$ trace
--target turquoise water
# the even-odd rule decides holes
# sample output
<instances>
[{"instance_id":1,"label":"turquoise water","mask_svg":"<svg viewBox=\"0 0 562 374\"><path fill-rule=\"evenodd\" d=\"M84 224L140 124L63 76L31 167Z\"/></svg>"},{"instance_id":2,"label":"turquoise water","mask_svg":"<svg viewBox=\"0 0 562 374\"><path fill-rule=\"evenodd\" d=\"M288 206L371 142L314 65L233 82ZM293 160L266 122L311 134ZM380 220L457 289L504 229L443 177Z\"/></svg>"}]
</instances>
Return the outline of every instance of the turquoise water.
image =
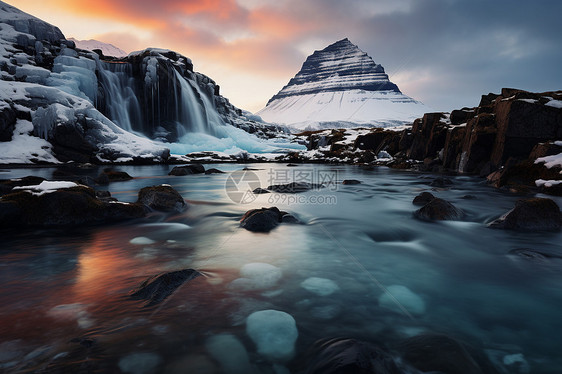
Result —
<instances>
[{"instance_id":1,"label":"turquoise water","mask_svg":"<svg viewBox=\"0 0 562 374\"><path fill-rule=\"evenodd\" d=\"M343 336L390 343L427 331L444 333L482 349L505 372L557 373L562 365L560 332L562 328L562 259L553 258L538 262L508 254L513 249L530 248L562 256L562 233L522 233L488 229L485 224L512 208L519 197L487 186L482 179L465 176L450 177L454 183L450 188L433 190L433 194L449 201L467 213L464 221L431 223L414 220L412 200L420 191L431 191L429 184L436 176L381 168L366 170L353 166L302 165L293 169L279 164L243 165L262 170L252 171L262 187L287 181L327 182L327 187L297 195L269 194L251 196L245 205L231 200L233 190L225 188L226 182L242 165L221 164L211 165L228 173L210 175L168 176L169 166L137 166L118 167L136 178L130 181L113 183L106 187L119 201L134 202L139 188L164 183L174 186L190 204L186 212L167 215L155 213L145 219L114 225L61 230L3 231L0 258L0 366L9 372L62 372L86 368L103 373L127 370L127 362L140 362L146 372L236 372L225 363L231 352L212 342L213 337L235 337L255 373L270 373L277 369L293 371L300 355L318 338ZM246 332L246 318L253 312L269 309L283 311L294 317L298 331L294 361L274 362L263 356ZM143 308L141 303L127 297L128 293L151 274L194 267L205 275L185 284L163 303L153 308ZM297 216L303 224L283 224L267 234L253 233L239 228L239 219L248 209L274 205ZM267 263L279 269L281 277L258 276L249 287L239 287L240 269L249 263ZM301 285L308 278L326 278L337 285L328 296L313 292ZM0 178L39 175L50 178L53 168L3 170ZM504 357L522 357L525 363L509 366L504 363ZM358 185L340 185L345 178L363 181ZM100 170L85 169L79 172L96 177ZM132 238L148 238L147 244L133 244Z\"/></svg>"}]
</instances>

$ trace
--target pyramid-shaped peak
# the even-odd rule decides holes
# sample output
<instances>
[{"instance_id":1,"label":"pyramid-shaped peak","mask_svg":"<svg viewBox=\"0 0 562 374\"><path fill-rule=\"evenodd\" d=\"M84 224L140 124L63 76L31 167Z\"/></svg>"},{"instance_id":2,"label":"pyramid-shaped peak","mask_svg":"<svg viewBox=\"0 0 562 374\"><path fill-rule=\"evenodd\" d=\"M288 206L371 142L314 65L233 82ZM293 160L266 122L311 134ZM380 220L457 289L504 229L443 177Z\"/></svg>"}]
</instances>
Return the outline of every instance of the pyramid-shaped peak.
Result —
<instances>
[{"instance_id":1,"label":"pyramid-shaped peak","mask_svg":"<svg viewBox=\"0 0 562 374\"><path fill-rule=\"evenodd\" d=\"M371 57L348 39L344 38L320 50L315 51L312 55L308 56L301 69L278 94L271 98L268 104L277 99L291 96L324 92L336 92L356 89L368 91L387 91L400 92L397 86L390 81L382 66L375 63Z\"/></svg>"}]
</instances>

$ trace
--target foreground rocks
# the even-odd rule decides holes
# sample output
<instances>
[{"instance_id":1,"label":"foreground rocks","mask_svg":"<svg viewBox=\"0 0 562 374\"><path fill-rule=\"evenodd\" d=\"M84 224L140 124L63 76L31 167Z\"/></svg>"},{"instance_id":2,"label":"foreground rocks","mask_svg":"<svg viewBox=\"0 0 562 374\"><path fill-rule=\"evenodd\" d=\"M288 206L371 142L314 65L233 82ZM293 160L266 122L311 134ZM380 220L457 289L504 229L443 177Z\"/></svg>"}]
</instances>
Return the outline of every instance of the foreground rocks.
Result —
<instances>
[{"instance_id":1,"label":"foreground rocks","mask_svg":"<svg viewBox=\"0 0 562 374\"><path fill-rule=\"evenodd\" d=\"M307 369L306 373L313 374L345 374L366 373L389 374L400 374L404 372L398 366L390 354L381 348L371 343L354 339L338 338L332 339L323 339L316 342L309 350L305 361L303 364Z\"/></svg>"},{"instance_id":2,"label":"foreground rocks","mask_svg":"<svg viewBox=\"0 0 562 374\"><path fill-rule=\"evenodd\" d=\"M96 193L92 188L70 182L63 183L73 183L68 188L50 189L41 188L42 184L35 186L28 186L28 189L14 190L1 198L0 203L0 226L5 227L25 227L29 226L42 227L72 226L113 222L130 219L144 217L146 213L144 205L136 203L120 203L104 201L96 197Z\"/></svg>"},{"instance_id":3,"label":"foreground rocks","mask_svg":"<svg viewBox=\"0 0 562 374\"><path fill-rule=\"evenodd\" d=\"M131 292L130 297L137 300L145 300L145 306L152 306L158 304L163 301L173 293L178 288L186 282L191 280L201 275L198 271L191 269L182 270L158 274L147 279L135 290Z\"/></svg>"},{"instance_id":4,"label":"foreground rocks","mask_svg":"<svg viewBox=\"0 0 562 374\"><path fill-rule=\"evenodd\" d=\"M423 372L466 374L494 374L498 373L497 371L482 352L477 351L468 345L458 341L446 335L429 333L412 337L401 342L397 345L397 349L401 352L403 358L417 369Z\"/></svg>"},{"instance_id":5,"label":"foreground rocks","mask_svg":"<svg viewBox=\"0 0 562 374\"><path fill-rule=\"evenodd\" d=\"M532 198L517 201L515 207L501 217L490 223L488 227L502 229L528 231L558 231L562 226L562 215L558 206L553 200L545 198Z\"/></svg>"},{"instance_id":6,"label":"foreground rocks","mask_svg":"<svg viewBox=\"0 0 562 374\"><path fill-rule=\"evenodd\" d=\"M269 208L253 209L246 212L240 221L240 226L250 231L257 232L269 232L283 222L290 223L297 223L298 221L295 217L286 212L281 211L275 207Z\"/></svg>"},{"instance_id":7,"label":"foreground rocks","mask_svg":"<svg viewBox=\"0 0 562 374\"><path fill-rule=\"evenodd\" d=\"M90 187L69 181L47 181L42 178L34 177L0 181L0 226L14 228L37 227L60 227L110 223L120 221L145 217L146 213L152 209L165 212L180 212L186 209L187 205L182 196L169 185L152 186L141 189L136 203L125 203L119 202L107 191L96 191Z\"/></svg>"}]
</instances>

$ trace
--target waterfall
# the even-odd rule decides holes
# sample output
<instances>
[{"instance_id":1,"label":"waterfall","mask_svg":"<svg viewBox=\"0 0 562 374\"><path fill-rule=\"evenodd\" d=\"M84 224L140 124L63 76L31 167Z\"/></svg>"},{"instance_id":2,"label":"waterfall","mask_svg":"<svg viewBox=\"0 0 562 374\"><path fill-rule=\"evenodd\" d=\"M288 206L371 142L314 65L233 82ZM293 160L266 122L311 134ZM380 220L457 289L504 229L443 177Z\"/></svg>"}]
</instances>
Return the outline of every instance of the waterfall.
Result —
<instances>
[{"instance_id":1,"label":"waterfall","mask_svg":"<svg viewBox=\"0 0 562 374\"><path fill-rule=\"evenodd\" d=\"M96 105L108 118L125 130L140 133L148 137L170 142L175 141L191 133L200 133L217 136L217 127L225 125L211 99L196 82L183 76L173 65L152 56L143 60L140 75L135 69L135 65L130 63L100 62L98 66L100 87L103 92Z\"/></svg>"},{"instance_id":2,"label":"waterfall","mask_svg":"<svg viewBox=\"0 0 562 374\"><path fill-rule=\"evenodd\" d=\"M140 103L134 89L135 83L132 73L132 65L127 63L116 63L100 62L98 68L100 79L100 84L104 93L103 103L96 103L96 106L104 111L106 116L116 124L125 130L130 131L142 132L142 127L132 125L143 123Z\"/></svg>"}]
</instances>

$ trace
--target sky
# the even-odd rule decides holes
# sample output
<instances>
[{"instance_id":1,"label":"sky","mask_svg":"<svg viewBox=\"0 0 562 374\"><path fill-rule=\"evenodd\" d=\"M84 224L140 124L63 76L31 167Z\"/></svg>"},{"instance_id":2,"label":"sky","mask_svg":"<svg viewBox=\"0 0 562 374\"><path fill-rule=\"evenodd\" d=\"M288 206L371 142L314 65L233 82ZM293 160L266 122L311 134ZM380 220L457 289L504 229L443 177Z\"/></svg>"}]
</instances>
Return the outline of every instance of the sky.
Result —
<instances>
[{"instance_id":1,"label":"sky","mask_svg":"<svg viewBox=\"0 0 562 374\"><path fill-rule=\"evenodd\" d=\"M172 49L192 59L196 70L209 76L221 86L221 94L240 108L256 112L297 73L308 55L346 37L370 55L375 62L383 65L390 78L405 94L423 102L435 111L445 111L477 105L482 94L500 91L503 86L535 91L562 90L562 33L561 28L562 0L345 0L17 0L4 1L59 27L67 38L95 39L112 44L128 52L153 47Z\"/></svg>"}]
</instances>

